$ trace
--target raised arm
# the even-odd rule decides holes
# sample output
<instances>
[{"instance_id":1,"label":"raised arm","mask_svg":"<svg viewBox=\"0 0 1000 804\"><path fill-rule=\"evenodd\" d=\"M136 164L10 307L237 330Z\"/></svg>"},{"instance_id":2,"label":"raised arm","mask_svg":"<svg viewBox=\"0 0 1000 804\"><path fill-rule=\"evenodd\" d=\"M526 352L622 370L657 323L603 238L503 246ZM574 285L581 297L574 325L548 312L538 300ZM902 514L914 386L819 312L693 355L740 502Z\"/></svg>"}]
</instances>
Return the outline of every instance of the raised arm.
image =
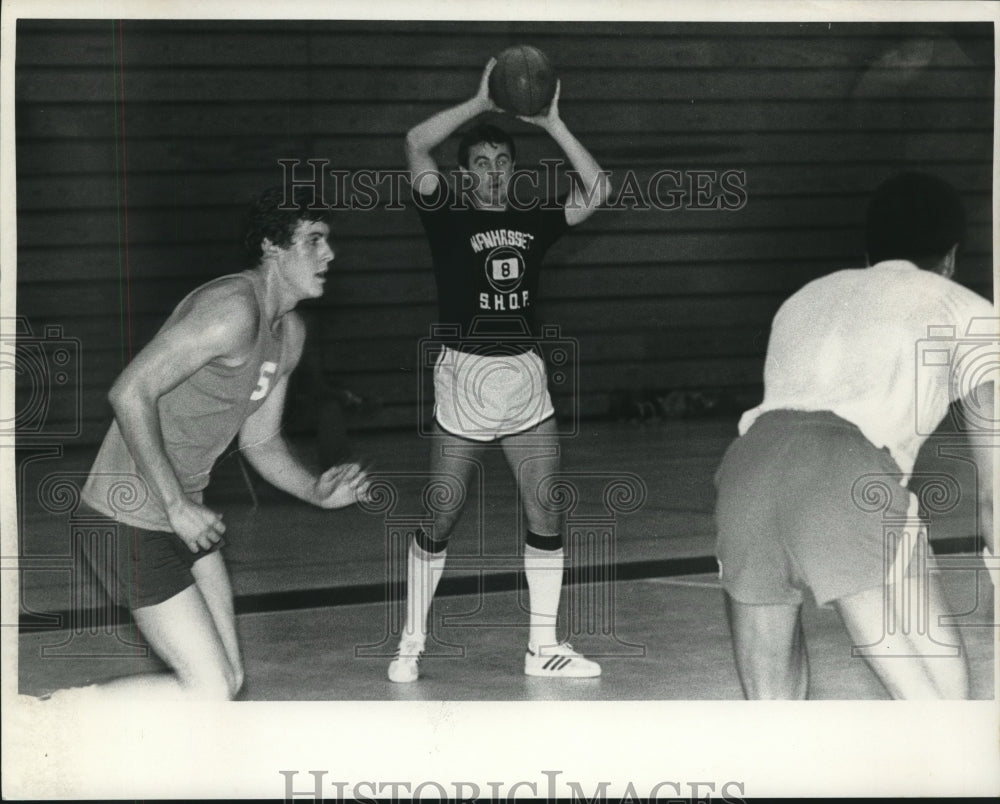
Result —
<instances>
[{"instance_id":1,"label":"raised arm","mask_svg":"<svg viewBox=\"0 0 1000 804\"><path fill-rule=\"evenodd\" d=\"M242 298L243 288L227 283L197 293L186 303L187 307L161 329L154 338L130 363L117 378L108 395L118 424L139 472L163 504L171 527L193 552L217 542L225 529L220 516L206 507L191 501L184 492L165 451L157 400L215 358L238 359L246 353L256 329L256 321Z\"/></svg>"},{"instance_id":2,"label":"raised arm","mask_svg":"<svg viewBox=\"0 0 1000 804\"><path fill-rule=\"evenodd\" d=\"M411 184L417 192L425 195L434 193L438 189L439 180L437 163L431 154L432 150L443 142L463 124L485 112L499 110L489 95L488 80L496 61L492 57L484 68L477 93L467 101L439 112L410 129L406 137L406 153Z\"/></svg>"},{"instance_id":3,"label":"raised arm","mask_svg":"<svg viewBox=\"0 0 1000 804\"><path fill-rule=\"evenodd\" d=\"M571 189L565 203L565 212L567 223L572 226L586 220L597 208L605 203L610 194L610 178L590 153L570 131L560 117L558 105L561 88L561 84L557 82L556 90L552 101L547 111L543 114L530 117L520 116L521 120L539 126L548 132L563 151L573 168L579 176L582 186L575 181L571 185Z\"/></svg>"},{"instance_id":4,"label":"raised arm","mask_svg":"<svg viewBox=\"0 0 1000 804\"><path fill-rule=\"evenodd\" d=\"M278 488L302 500L326 509L345 507L355 502L367 491L367 476L358 464L351 464L333 467L318 476L304 466L293 454L282 432L281 426L289 375L301 358L306 330L298 312L289 312L285 318L286 355L283 361L285 369L262 405L245 422L239 434L239 442L242 453L263 478Z\"/></svg>"}]
</instances>

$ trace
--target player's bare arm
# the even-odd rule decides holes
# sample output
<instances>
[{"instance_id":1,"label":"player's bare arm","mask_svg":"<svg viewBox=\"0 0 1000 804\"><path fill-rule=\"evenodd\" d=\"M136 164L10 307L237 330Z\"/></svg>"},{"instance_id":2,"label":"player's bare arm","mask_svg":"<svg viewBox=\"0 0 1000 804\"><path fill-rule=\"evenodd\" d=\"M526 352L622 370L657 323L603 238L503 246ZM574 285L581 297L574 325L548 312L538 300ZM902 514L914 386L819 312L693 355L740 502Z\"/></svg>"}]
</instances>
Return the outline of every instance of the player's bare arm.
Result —
<instances>
[{"instance_id":1,"label":"player's bare arm","mask_svg":"<svg viewBox=\"0 0 1000 804\"><path fill-rule=\"evenodd\" d=\"M977 351L969 344L959 344L954 355L948 387L954 395L953 400L959 406L962 420L967 423L964 429L976 468L977 522L980 536L990 554L996 556L996 538L993 513L995 468L1000 455L1000 437L995 429L997 414L994 377L981 374L977 369ZM955 247L944 261L944 275L951 276L954 272ZM965 332L977 331L977 322L971 321L965 325ZM991 329L995 330L995 320Z\"/></svg>"},{"instance_id":2,"label":"player's bare arm","mask_svg":"<svg viewBox=\"0 0 1000 804\"><path fill-rule=\"evenodd\" d=\"M534 116L518 116L521 120L538 126L546 130L563 151L582 183L582 187L574 181L565 203L565 212L567 223L572 226L582 222L607 201L611 188L609 176L600 166L594 157L570 131L559 115L559 100L562 82L557 82L553 99L545 113Z\"/></svg>"},{"instance_id":3,"label":"player's bare arm","mask_svg":"<svg viewBox=\"0 0 1000 804\"><path fill-rule=\"evenodd\" d=\"M463 124L485 112L499 110L489 95L489 76L497 60L492 57L484 68L476 94L465 102L441 111L410 129L406 137L406 153L410 180L416 191L422 194L431 194L437 190L439 181L437 164L431 153L433 149L442 143Z\"/></svg>"},{"instance_id":4,"label":"player's bare arm","mask_svg":"<svg viewBox=\"0 0 1000 804\"><path fill-rule=\"evenodd\" d=\"M239 442L242 453L263 478L278 488L302 500L326 509L340 508L353 504L366 493L368 485L367 475L358 464L348 464L332 467L318 476L306 467L294 456L281 430L282 417L290 374L301 358L305 337L305 327L300 315L293 311L284 316L286 351L283 361L284 371L259 409L247 419L239 433Z\"/></svg>"},{"instance_id":5,"label":"player's bare arm","mask_svg":"<svg viewBox=\"0 0 1000 804\"><path fill-rule=\"evenodd\" d=\"M1000 435L987 428L980 431L969 429L968 436L977 472L977 502L979 531L986 547L992 556L996 557L996 537L993 512L995 481L995 467L1000 454ZM960 402L964 409L964 420L971 422L996 422L995 383L987 382L976 387Z\"/></svg>"},{"instance_id":6,"label":"player's bare arm","mask_svg":"<svg viewBox=\"0 0 1000 804\"><path fill-rule=\"evenodd\" d=\"M165 325L123 371L110 390L109 397L116 418L139 472L151 484L151 492L162 500L171 526L193 552L209 548L226 530L219 514L187 498L165 452L157 405L158 400L210 361L221 359L235 366L245 357L256 333L257 313L242 283L221 283L195 293L177 318Z\"/></svg>"}]
</instances>

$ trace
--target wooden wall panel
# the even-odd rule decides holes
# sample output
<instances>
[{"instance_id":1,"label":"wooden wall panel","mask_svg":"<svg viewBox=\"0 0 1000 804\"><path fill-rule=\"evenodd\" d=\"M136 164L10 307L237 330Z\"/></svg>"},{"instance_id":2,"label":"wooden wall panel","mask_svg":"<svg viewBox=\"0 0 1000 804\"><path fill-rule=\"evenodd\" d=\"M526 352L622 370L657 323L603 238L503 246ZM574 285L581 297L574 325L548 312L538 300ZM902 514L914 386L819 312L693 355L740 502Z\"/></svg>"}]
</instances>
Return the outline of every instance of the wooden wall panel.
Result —
<instances>
[{"instance_id":1,"label":"wooden wall panel","mask_svg":"<svg viewBox=\"0 0 1000 804\"><path fill-rule=\"evenodd\" d=\"M82 407L81 445L98 439L109 417L104 393L130 352L142 347L183 294L212 276L243 268L239 226L245 199L283 177L279 159L322 160L328 170L398 170L404 167L402 139L408 126L473 92L486 55L514 42L529 41L549 53L563 82L561 115L615 179L649 201L649 180L660 171L741 171L747 204L733 211L626 207L601 211L551 251L540 313L576 342L580 358L578 407L588 415L610 415L624 395L697 388L744 401L759 393L761 363L771 316L786 297L811 279L863 260L862 216L871 187L898 170L919 168L942 174L962 190L969 210L970 238L961 255L960 278L978 292L992 296L993 33L990 24L604 23L284 22L21 20L18 29L16 76L18 311L37 333L54 324L79 345L83 370L79 389L52 395L51 421L70 422ZM321 362L333 380L384 402L377 414L353 422L358 427L412 427L418 414L423 377L418 346L435 319L434 288L427 246L413 209L334 212L335 271L323 300L306 304ZM559 153L545 135L521 122L505 120L518 139L520 166L534 169ZM454 167L454 141L439 153L443 169ZM556 388L557 406L566 411L572 400Z\"/></svg>"}]
</instances>

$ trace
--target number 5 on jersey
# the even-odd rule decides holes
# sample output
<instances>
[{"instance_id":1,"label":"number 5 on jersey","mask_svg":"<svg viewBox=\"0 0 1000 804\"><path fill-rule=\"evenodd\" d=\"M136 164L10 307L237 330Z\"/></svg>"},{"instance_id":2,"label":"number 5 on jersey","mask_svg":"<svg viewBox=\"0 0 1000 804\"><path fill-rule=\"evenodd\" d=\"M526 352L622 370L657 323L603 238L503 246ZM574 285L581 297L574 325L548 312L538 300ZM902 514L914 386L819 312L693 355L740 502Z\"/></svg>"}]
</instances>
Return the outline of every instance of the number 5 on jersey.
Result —
<instances>
[{"instance_id":1,"label":"number 5 on jersey","mask_svg":"<svg viewBox=\"0 0 1000 804\"><path fill-rule=\"evenodd\" d=\"M261 364L258 383L254 391L250 397L250 401L256 401L264 398L269 391L272 378L277 369L277 364L270 361L266 361Z\"/></svg>"}]
</instances>

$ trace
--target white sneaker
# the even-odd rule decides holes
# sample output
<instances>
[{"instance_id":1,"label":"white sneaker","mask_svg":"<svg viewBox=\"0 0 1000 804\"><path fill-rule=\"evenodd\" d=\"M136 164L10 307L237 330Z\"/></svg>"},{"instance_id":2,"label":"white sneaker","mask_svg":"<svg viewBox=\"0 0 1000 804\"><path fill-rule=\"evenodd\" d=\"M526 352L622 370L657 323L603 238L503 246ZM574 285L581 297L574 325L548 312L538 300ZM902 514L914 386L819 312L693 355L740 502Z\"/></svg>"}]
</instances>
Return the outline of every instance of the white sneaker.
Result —
<instances>
[{"instance_id":1,"label":"white sneaker","mask_svg":"<svg viewBox=\"0 0 1000 804\"><path fill-rule=\"evenodd\" d=\"M415 681L419 678L419 665L420 657L424 649L424 641L416 638L404 638L401 642L395 658L391 662L388 669L388 677L390 681L397 683L407 683Z\"/></svg>"},{"instance_id":2,"label":"white sneaker","mask_svg":"<svg viewBox=\"0 0 1000 804\"><path fill-rule=\"evenodd\" d=\"M601 676L601 668L599 664L585 658L574 650L569 643L565 642L556 645L544 647L535 652L529 647L525 657L525 667L524 671L526 675L543 677L586 678Z\"/></svg>"}]
</instances>

